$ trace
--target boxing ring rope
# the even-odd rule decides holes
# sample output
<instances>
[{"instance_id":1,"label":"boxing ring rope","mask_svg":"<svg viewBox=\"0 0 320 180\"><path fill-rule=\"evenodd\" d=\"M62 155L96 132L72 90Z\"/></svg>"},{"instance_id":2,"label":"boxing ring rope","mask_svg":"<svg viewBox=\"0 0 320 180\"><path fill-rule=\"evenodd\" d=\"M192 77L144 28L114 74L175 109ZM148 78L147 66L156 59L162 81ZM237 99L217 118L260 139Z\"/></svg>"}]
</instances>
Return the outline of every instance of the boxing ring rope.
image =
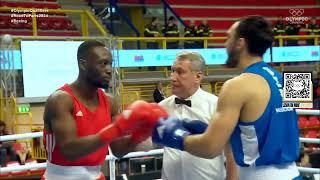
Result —
<instances>
[{"instance_id":1,"label":"boxing ring rope","mask_svg":"<svg viewBox=\"0 0 320 180\"><path fill-rule=\"evenodd\" d=\"M307 143L320 144L320 139L312 138L299 138L300 140L300 142Z\"/></svg>"},{"instance_id":2,"label":"boxing ring rope","mask_svg":"<svg viewBox=\"0 0 320 180\"><path fill-rule=\"evenodd\" d=\"M0 168L0 174L15 171L21 171L33 169L45 169L46 167L46 163L38 163L34 164L30 164L17 166L13 166ZM163 149L157 149L155 150L151 150L147 152L134 152L130 153L123 157L121 158L128 158L145 156L154 155L159 155L163 154ZM318 168L314 168L298 167L299 171L302 172L314 174L320 174L320 169ZM105 159L110 161L108 162L114 162L119 158L117 158L112 155L108 155ZM317 139L317 141L320 145L320 139ZM111 180L112 178L111 174L112 174L110 171L110 176Z\"/></svg>"},{"instance_id":3,"label":"boxing ring rope","mask_svg":"<svg viewBox=\"0 0 320 180\"><path fill-rule=\"evenodd\" d=\"M320 116L320 110L311 110L297 109L296 111L298 115L311 115Z\"/></svg>"},{"instance_id":4,"label":"boxing ring rope","mask_svg":"<svg viewBox=\"0 0 320 180\"><path fill-rule=\"evenodd\" d=\"M38 163L34 164L30 164L17 166L6 167L0 168L0 174L16 171L21 171L35 169L45 169L46 167L46 163ZM22 139L33 138L42 137L44 133L40 132L36 132L34 133L16 134L12 135L0 136L0 142L2 141L6 141ZM147 152L135 152L129 153L125 156L121 157L124 158L128 158L146 156L155 155L159 155L163 154L163 149L157 149L155 150L151 150ZM112 155L108 155L106 158L107 161L109 161L109 166L110 180L115 180L116 175L115 174L115 163L118 158ZM320 174L320 169L316 168L298 167L299 171L301 172L313 174ZM298 115L320 115L320 110L297 110ZM314 138L300 138L300 142L311 143L320 144L320 139Z\"/></svg>"},{"instance_id":5,"label":"boxing ring rope","mask_svg":"<svg viewBox=\"0 0 320 180\"><path fill-rule=\"evenodd\" d=\"M23 139L36 138L41 137L43 136L43 132L33 132L35 133L30 133L18 134L14 134L10 135L0 136L0 142L5 141L9 141Z\"/></svg>"}]
</instances>

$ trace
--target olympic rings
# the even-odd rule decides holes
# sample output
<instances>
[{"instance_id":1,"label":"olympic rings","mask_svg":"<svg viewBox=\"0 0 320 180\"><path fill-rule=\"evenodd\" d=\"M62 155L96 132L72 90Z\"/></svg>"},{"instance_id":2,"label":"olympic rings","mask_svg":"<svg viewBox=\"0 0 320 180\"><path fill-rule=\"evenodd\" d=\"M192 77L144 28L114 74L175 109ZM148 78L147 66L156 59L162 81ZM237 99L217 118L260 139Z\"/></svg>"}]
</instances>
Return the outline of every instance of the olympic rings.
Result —
<instances>
[{"instance_id":1,"label":"olympic rings","mask_svg":"<svg viewBox=\"0 0 320 180\"><path fill-rule=\"evenodd\" d=\"M304 9L290 9L289 12L292 16L300 16L304 14Z\"/></svg>"}]
</instances>

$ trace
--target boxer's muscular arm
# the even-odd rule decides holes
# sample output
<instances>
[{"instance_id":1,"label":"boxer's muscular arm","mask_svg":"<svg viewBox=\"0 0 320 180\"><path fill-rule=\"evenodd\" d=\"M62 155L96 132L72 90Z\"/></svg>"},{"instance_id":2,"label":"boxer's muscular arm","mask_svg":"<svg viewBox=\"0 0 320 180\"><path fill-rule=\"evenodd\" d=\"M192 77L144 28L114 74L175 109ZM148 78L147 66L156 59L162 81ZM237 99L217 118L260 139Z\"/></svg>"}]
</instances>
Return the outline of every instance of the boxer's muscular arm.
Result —
<instances>
[{"instance_id":1,"label":"boxer's muscular arm","mask_svg":"<svg viewBox=\"0 0 320 180\"><path fill-rule=\"evenodd\" d=\"M226 176L227 174L226 180L237 180L239 179L239 175L238 168L235 162L232 151L231 147L229 143L227 143L226 148L225 146L224 152L226 159Z\"/></svg>"},{"instance_id":2,"label":"boxer's muscular arm","mask_svg":"<svg viewBox=\"0 0 320 180\"><path fill-rule=\"evenodd\" d=\"M73 117L73 102L71 97L65 92L61 91L58 91L49 97L45 106L44 116L45 128L48 131L52 130L55 137L56 142L60 147L61 151L67 160L75 160L86 155L91 153L95 151L103 145L98 135L92 135L81 138L77 137L77 129L75 121Z\"/></svg>"},{"instance_id":3,"label":"boxer's muscular arm","mask_svg":"<svg viewBox=\"0 0 320 180\"><path fill-rule=\"evenodd\" d=\"M113 155L114 155L117 157L121 157L129 153L130 152L134 151L135 148L137 144L133 144L130 136L125 136L127 137L122 137L118 139L113 141L110 143L110 147L112 151ZM114 118L119 112L120 105L119 104L120 101L116 98L115 97L109 96L110 102L110 108L112 120L114 120Z\"/></svg>"},{"instance_id":4,"label":"boxer's muscular arm","mask_svg":"<svg viewBox=\"0 0 320 180\"><path fill-rule=\"evenodd\" d=\"M203 134L191 136L187 136L184 141L184 145L185 151L200 157L207 158L211 158L215 157L220 154L227 143L237 123L240 116L240 112L246 100L246 94L241 87L243 85L240 79L235 78L228 81L224 84L220 93L219 96L217 108L212 120L207 129Z\"/></svg>"}]
</instances>

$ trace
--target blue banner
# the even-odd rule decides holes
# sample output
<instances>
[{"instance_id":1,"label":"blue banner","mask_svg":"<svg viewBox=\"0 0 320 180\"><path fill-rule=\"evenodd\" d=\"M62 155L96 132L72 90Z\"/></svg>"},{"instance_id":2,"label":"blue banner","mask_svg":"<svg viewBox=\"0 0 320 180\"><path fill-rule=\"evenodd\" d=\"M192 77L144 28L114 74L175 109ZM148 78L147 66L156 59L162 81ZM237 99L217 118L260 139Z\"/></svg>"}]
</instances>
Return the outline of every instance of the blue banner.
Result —
<instances>
[{"instance_id":1,"label":"blue banner","mask_svg":"<svg viewBox=\"0 0 320 180\"><path fill-rule=\"evenodd\" d=\"M18 50L0 50L0 69L22 69L21 54L22 53Z\"/></svg>"},{"instance_id":2,"label":"blue banner","mask_svg":"<svg viewBox=\"0 0 320 180\"><path fill-rule=\"evenodd\" d=\"M273 62L291 62L310 61L319 61L320 59L320 46L293 46L289 47L276 47L272 48L272 52Z\"/></svg>"},{"instance_id":3,"label":"blue banner","mask_svg":"<svg viewBox=\"0 0 320 180\"><path fill-rule=\"evenodd\" d=\"M119 61L120 67L135 67L158 66L171 66L174 60L175 60L176 54L182 51L194 51L199 53L203 56L205 60L207 65L224 64L227 58L227 53L225 48L215 48L213 49L189 49L185 50L181 49L170 49L162 50L164 49L148 50L119 50ZM289 62L312 61L320 61L320 46L293 46L291 47L272 47L272 62ZM20 50L14 50L13 53L14 65L14 69L22 69L21 54ZM7 60L3 58L4 52L0 50L0 62L2 68L8 69L9 65ZM270 49L269 48L262 58L266 62L271 62L271 58ZM77 49L73 50L69 49L68 53L76 53ZM82 42L74 42L73 43L79 44ZM37 53L42 52L35 49ZM53 50L50 52L58 52ZM73 46L75 48L77 47Z\"/></svg>"},{"instance_id":4,"label":"blue banner","mask_svg":"<svg viewBox=\"0 0 320 180\"><path fill-rule=\"evenodd\" d=\"M186 50L178 49L169 49L165 50L161 49L153 50L119 50L119 55L120 67L134 67L155 66L171 66L176 57L177 53L184 51L192 51L197 52L201 54L205 60L207 65L225 64L227 57L227 53L225 48L216 48L212 49L190 49ZM270 54L269 50L264 54L263 58L265 62L271 62Z\"/></svg>"},{"instance_id":5,"label":"blue banner","mask_svg":"<svg viewBox=\"0 0 320 180\"><path fill-rule=\"evenodd\" d=\"M77 52L78 48L82 41L21 41L21 52L18 50L13 51L10 55L0 51L1 69L8 68L20 69L23 64L23 72L24 94L25 97L36 97L47 96L49 95L65 83L71 83L77 78L78 74ZM180 49L170 49L166 50L162 49L152 50L120 50L113 54L118 55L120 67L132 67L155 66L172 66L177 54L182 51L194 51L200 53L204 58L207 65L220 64L225 64L227 57L227 53L225 48L216 48L212 49L190 49L186 50ZM266 62L279 62L314 61L320 61L320 46L296 46L294 47L276 47L272 48L272 54L269 49L264 55L262 59ZM14 59L14 61L7 61L7 56Z\"/></svg>"}]
</instances>

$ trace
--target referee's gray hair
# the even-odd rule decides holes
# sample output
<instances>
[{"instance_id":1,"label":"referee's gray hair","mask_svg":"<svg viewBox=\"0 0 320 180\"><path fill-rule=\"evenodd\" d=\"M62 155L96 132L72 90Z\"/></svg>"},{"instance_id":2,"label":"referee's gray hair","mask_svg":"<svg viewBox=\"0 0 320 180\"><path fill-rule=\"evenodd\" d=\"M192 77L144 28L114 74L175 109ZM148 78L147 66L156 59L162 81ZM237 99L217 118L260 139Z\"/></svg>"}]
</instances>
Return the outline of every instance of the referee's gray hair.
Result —
<instances>
[{"instance_id":1,"label":"referee's gray hair","mask_svg":"<svg viewBox=\"0 0 320 180\"><path fill-rule=\"evenodd\" d=\"M177 60L187 60L191 61L192 65L192 70L199 71L201 71L203 74L205 71L205 61L201 54L197 53L198 52L183 51L179 53L178 53L176 57Z\"/></svg>"}]
</instances>

